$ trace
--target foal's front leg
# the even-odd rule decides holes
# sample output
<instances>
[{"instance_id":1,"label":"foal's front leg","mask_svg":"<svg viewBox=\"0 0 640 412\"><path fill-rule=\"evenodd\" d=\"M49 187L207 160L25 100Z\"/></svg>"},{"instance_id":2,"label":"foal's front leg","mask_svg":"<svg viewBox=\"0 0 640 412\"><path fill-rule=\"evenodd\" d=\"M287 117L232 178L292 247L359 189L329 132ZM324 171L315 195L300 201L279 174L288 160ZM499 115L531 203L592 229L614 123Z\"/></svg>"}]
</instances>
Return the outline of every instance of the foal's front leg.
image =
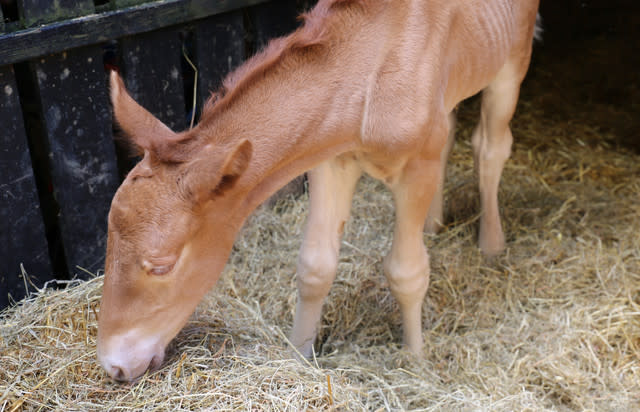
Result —
<instances>
[{"instance_id":1,"label":"foal's front leg","mask_svg":"<svg viewBox=\"0 0 640 412\"><path fill-rule=\"evenodd\" d=\"M430 271L428 254L423 239L423 225L433 197L436 192L441 172L441 161L439 157L432 160L418 159L409 160L397 182L391 186L396 206L396 217L393 242L391 250L384 260L384 270L390 284L391 292L398 301L402 316L404 341L410 351L419 355L423 347L422 326L422 303L428 288Z\"/></svg>"},{"instance_id":2,"label":"foal's front leg","mask_svg":"<svg viewBox=\"0 0 640 412\"><path fill-rule=\"evenodd\" d=\"M345 224L349 216L353 194L357 182L362 172L354 160L346 156L325 162L308 173L309 185L310 209L298 262L297 271L298 298L290 341L304 357L311 357L313 343L315 338L324 300L335 277L341 238Z\"/></svg>"}]
</instances>

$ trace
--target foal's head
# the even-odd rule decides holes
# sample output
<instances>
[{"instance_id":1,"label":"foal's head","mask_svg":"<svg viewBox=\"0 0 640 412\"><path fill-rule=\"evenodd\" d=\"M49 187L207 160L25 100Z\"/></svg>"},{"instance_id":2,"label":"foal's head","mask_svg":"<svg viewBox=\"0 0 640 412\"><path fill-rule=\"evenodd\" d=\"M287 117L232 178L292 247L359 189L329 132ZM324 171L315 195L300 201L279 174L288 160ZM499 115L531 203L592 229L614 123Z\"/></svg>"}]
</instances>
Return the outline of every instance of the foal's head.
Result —
<instances>
[{"instance_id":1,"label":"foal's head","mask_svg":"<svg viewBox=\"0 0 640 412\"><path fill-rule=\"evenodd\" d=\"M198 128L177 135L134 101L127 92L120 78L114 71L111 75L111 95L115 118L132 143L144 156L125 179L113 199L109 215L104 287L99 317L98 358L110 376L118 380L132 380L151 368L158 367L163 360L165 347L183 326L203 295L216 281L226 261L242 217L234 213L241 196L237 185L251 160L252 148L250 141L221 141L205 136Z\"/></svg>"}]
</instances>

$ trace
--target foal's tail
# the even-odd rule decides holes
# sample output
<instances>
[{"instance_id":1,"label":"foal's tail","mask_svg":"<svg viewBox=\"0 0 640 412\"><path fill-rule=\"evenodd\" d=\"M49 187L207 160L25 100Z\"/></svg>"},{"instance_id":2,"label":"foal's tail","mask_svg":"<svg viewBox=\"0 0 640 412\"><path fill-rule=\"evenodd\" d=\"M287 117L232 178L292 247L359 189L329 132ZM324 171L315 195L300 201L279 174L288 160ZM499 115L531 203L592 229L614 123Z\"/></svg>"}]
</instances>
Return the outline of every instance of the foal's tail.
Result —
<instances>
[{"instance_id":1,"label":"foal's tail","mask_svg":"<svg viewBox=\"0 0 640 412\"><path fill-rule=\"evenodd\" d=\"M540 14L541 13L537 13L534 31L534 41L542 41L543 28L542 25L542 18Z\"/></svg>"}]
</instances>

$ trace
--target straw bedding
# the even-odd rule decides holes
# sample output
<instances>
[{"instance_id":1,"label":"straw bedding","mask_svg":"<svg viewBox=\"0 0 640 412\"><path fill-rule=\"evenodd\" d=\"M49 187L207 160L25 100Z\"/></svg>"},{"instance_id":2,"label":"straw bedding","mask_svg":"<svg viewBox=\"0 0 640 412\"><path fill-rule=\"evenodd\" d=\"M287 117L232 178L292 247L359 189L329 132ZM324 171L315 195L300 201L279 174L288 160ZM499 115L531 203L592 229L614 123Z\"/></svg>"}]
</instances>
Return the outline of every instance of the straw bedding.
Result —
<instances>
[{"instance_id":1,"label":"straw bedding","mask_svg":"<svg viewBox=\"0 0 640 412\"><path fill-rule=\"evenodd\" d=\"M163 368L131 384L113 383L96 362L95 347L102 278L72 283L62 290L47 288L0 315L0 411L33 410L454 410L640 410L640 156L615 144L614 131L599 130L593 113L585 109L563 115L545 113L552 90L542 88L551 77L548 66L535 69L525 89L513 125L515 140L513 156L506 167L500 191L508 250L493 261L483 257L476 246L478 205L469 138L478 108L477 99L461 106L458 141L449 164L446 188L446 228L439 235L424 235L431 257L431 285L423 306L425 347L422 359L402 351L399 313L382 273L381 260L390 247L393 210L389 193L380 184L366 177L361 181L342 246L338 275L327 301L316 346L318 357L307 364L291 359L286 335L290 329L295 301L295 262L307 206L306 195L290 196L258 210L242 230L223 276L170 346Z\"/></svg>"}]
</instances>

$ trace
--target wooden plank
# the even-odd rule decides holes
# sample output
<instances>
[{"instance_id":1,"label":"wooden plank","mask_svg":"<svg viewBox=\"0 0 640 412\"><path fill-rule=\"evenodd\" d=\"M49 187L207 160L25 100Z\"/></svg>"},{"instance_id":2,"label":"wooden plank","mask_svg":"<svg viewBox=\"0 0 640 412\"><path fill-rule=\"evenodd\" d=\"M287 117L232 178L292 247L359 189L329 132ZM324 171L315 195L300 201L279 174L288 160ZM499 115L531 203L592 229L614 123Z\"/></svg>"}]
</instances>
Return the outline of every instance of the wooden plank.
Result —
<instances>
[{"instance_id":1,"label":"wooden plank","mask_svg":"<svg viewBox=\"0 0 640 412\"><path fill-rule=\"evenodd\" d=\"M120 44L123 63L123 69L126 86L131 94L138 102L172 129L178 131L184 130L186 126L186 114L181 63L182 55L182 44L179 32L175 30L162 30L122 39Z\"/></svg>"},{"instance_id":2,"label":"wooden plank","mask_svg":"<svg viewBox=\"0 0 640 412\"><path fill-rule=\"evenodd\" d=\"M48 0L17 0L21 18L25 27L31 27L51 22L64 20L93 13L95 10L93 0L58 0L54 1Z\"/></svg>"},{"instance_id":3,"label":"wooden plank","mask_svg":"<svg viewBox=\"0 0 640 412\"><path fill-rule=\"evenodd\" d=\"M138 5L152 1L153 0L111 0L112 4L113 4L114 8L124 8Z\"/></svg>"},{"instance_id":4,"label":"wooden plank","mask_svg":"<svg viewBox=\"0 0 640 412\"><path fill-rule=\"evenodd\" d=\"M17 301L25 295L25 283L21 277L20 265L23 264L32 282L39 287L46 281L52 279L52 274L45 232L27 140L15 77L11 66L0 67L0 125L0 194L0 310L8 304L8 293Z\"/></svg>"},{"instance_id":5,"label":"wooden plank","mask_svg":"<svg viewBox=\"0 0 640 412\"><path fill-rule=\"evenodd\" d=\"M270 39L288 34L294 30L298 24L297 19L298 13L296 0L274 0L268 3L257 5L249 9L249 14L255 34L255 42L256 50L262 49Z\"/></svg>"},{"instance_id":6,"label":"wooden plank","mask_svg":"<svg viewBox=\"0 0 640 412\"><path fill-rule=\"evenodd\" d=\"M224 0L220 1L202 0L163 0L144 4L139 6L101 13L18 31L0 36L0 66L27 60L42 55L61 52L69 49L103 42L112 39L150 31L206 17L244 7L261 3L266 0Z\"/></svg>"},{"instance_id":7,"label":"wooden plank","mask_svg":"<svg viewBox=\"0 0 640 412\"><path fill-rule=\"evenodd\" d=\"M44 132L48 146L54 197L60 207L59 224L68 269L84 277L84 273L75 268L79 266L94 272L103 266L106 241L107 215L111 200L119 183L114 146L112 139L112 123L102 58L102 49L98 47L87 47L41 58L31 63L38 84Z\"/></svg>"},{"instance_id":8,"label":"wooden plank","mask_svg":"<svg viewBox=\"0 0 640 412\"><path fill-rule=\"evenodd\" d=\"M245 47L243 13L239 10L199 21L194 30L194 38L195 58L197 62L198 70L197 106L199 112L205 101L210 97L212 92L218 91L225 76L243 62L245 55Z\"/></svg>"}]
</instances>

